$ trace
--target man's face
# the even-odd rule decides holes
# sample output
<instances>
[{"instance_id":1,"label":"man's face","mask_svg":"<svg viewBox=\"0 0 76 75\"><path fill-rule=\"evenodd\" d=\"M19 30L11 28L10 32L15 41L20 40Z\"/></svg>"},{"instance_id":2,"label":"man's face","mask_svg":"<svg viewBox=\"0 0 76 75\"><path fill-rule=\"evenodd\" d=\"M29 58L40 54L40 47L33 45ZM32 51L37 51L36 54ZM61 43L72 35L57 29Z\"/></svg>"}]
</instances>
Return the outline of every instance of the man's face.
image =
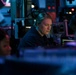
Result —
<instances>
[{"instance_id":1,"label":"man's face","mask_svg":"<svg viewBox=\"0 0 76 75\"><path fill-rule=\"evenodd\" d=\"M6 37L1 41L0 42L0 51L1 53L0 54L4 56L9 55L10 55L11 51L10 43L9 36L7 34Z\"/></svg>"},{"instance_id":2,"label":"man's face","mask_svg":"<svg viewBox=\"0 0 76 75\"><path fill-rule=\"evenodd\" d=\"M52 25L52 20L49 18L45 18L41 23L39 26L39 31L44 35L50 34L48 33L50 32Z\"/></svg>"}]
</instances>

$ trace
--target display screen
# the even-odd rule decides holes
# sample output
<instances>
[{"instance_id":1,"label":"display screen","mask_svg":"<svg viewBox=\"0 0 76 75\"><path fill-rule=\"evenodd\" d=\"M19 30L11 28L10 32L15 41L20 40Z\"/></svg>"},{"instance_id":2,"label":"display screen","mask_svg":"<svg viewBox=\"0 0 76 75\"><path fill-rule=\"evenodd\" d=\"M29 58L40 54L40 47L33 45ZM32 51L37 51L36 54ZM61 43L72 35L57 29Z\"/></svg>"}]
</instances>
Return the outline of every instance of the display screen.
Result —
<instances>
[{"instance_id":1,"label":"display screen","mask_svg":"<svg viewBox=\"0 0 76 75\"><path fill-rule=\"evenodd\" d=\"M66 2L66 6L71 7L76 6L76 0L65 0Z\"/></svg>"},{"instance_id":2,"label":"display screen","mask_svg":"<svg viewBox=\"0 0 76 75\"><path fill-rule=\"evenodd\" d=\"M74 45L74 41L76 40L72 40L64 39L62 41L62 45L65 46L69 46L67 45L71 46Z\"/></svg>"},{"instance_id":3,"label":"display screen","mask_svg":"<svg viewBox=\"0 0 76 75\"><path fill-rule=\"evenodd\" d=\"M39 8L46 8L46 0L39 0Z\"/></svg>"}]
</instances>

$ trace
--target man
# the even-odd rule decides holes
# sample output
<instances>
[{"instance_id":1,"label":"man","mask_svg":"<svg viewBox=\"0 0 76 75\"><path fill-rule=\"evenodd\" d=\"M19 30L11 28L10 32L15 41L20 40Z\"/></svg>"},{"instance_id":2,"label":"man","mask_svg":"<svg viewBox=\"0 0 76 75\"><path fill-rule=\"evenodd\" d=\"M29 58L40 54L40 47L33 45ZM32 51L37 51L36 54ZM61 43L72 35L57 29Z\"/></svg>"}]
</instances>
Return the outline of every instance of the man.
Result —
<instances>
[{"instance_id":1,"label":"man","mask_svg":"<svg viewBox=\"0 0 76 75\"><path fill-rule=\"evenodd\" d=\"M2 29L0 27L0 56L6 56L11 55L11 51L10 42L10 38L8 34Z\"/></svg>"},{"instance_id":2,"label":"man","mask_svg":"<svg viewBox=\"0 0 76 75\"><path fill-rule=\"evenodd\" d=\"M52 19L48 14L44 13L40 13L37 17L36 21L37 19L36 24L36 25L31 27L31 28L25 35L21 40L19 46L18 47L19 51L21 49L30 48L43 47L49 47L53 45L53 38L49 38L52 40L50 42L47 37L45 36L49 34L52 27Z\"/></svg>"}]
</instances>

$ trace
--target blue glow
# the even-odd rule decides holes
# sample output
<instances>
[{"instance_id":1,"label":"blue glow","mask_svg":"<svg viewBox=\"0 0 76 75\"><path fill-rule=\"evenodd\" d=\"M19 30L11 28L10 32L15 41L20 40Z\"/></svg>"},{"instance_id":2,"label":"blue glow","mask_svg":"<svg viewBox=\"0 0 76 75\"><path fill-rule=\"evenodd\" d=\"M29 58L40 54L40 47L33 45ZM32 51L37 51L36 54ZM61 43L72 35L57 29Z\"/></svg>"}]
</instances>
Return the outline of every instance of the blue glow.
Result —
<instances>
[{"instance_id":1,"label":"blue glow","mask_svg":"<svg viewBox=\"0 0 76 75\"><path fill-rule=\"evenodd\" d=\"M76 6L76 0L72 1L72 3L70 3L70 2L66 0L66 5L70 7L72 6Z\"/></svg>"},{"instance_id":2,"label":"blue glow","mask_svg":"<svg viewBox=\"0 0 76 75\"><path fill-rule=\"evenodd\" d=\"M46 1L44 0L39 0L39 7L42 8L46 8Z\"/></svg>"}]
</instances>

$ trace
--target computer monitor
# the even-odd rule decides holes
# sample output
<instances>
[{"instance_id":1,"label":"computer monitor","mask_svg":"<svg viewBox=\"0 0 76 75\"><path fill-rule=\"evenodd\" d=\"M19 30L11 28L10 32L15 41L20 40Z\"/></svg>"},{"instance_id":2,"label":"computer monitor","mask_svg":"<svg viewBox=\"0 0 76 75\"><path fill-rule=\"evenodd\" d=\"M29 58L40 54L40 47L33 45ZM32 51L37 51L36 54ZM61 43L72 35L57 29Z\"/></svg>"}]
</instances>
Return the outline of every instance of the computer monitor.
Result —
<instances>
[{"instance_id":1,"label":"computer monitor","mask_svg":"<svg viewBox=\"0 0 76 75\"><path fill-rule=\"evenodd\" d=\"M39 8L46 8L46 0L39 0Z\"/></svg>"},{"instance_id":2,"label":"computer monitor","mask_svg":"<svg viewBox=\"0 0 76 75\"><path fill-rule=\"evenodd\" d=\"M62 40L62 44L63 46L67 45L68 42L74 42L74 40L64 39Z\"/></svg>"},{"instance_id":3,"label":"computer monitor","mask_svg":"<svg viewBox=\"0 0 76 75\"><path fill-rule=\"evenodd\" d=\"M76 0L65 0L66 6L69 7L76 7Z\"/></svg>"}]
</instances>

